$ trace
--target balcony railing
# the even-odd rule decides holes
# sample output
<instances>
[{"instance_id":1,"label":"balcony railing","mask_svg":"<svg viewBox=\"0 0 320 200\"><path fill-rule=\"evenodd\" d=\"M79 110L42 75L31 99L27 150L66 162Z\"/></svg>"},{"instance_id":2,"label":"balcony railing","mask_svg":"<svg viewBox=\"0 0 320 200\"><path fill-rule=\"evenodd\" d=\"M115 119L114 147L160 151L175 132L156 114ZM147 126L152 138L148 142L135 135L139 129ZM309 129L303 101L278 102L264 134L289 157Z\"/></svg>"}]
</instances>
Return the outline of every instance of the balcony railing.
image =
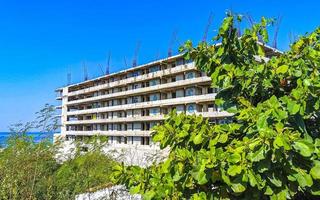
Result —
<instances>
[{"instance_id":1,"label":"balcony railing","mask_svg":"<svg viewBox=\"0 0 320 200\"><path fill-rule=\"evenodd\" d=\"M114 136L151 136L149 135L153 132L151 131L133 130L118 130L106 131L96 130L92 130L90 131L67 131L63 134L67 135L84 136L97 135Z\"/></svg>"},{"instance_id":2,"label":"balcony railing","mask_svg":"<svg viewBox=\"0 0 320 200\"><path fill-rule=\"evenodd\" d=\"M56 93L56 100L62 100L62 98L63 94L61 90L57 90Z\"/></svg>"},{"instance_id":3,"label":"balcony railing","mask_svg":"<svg viewBox=\"0 0 320 200\"><path fill-rule=\"evenodd\" d=\"M188 63L190 64L180 65L169 69L153 72L146 74L128 78L122 80L118 80L110 83L107 83L100 85L87 88L71 92L68 93L68 96L74 96L82 94L87 93L93 92L105 89L107 89L124 85L136 82L148 80L156 78L163 76L170 75L190 70L195 69L195 67L194 63Z\"/></svg>"},{"instance_id":4,"label":"balcony railing","mask_svg":"<svg viewBox=\"0 0 320 200\"><path fill-rule=\"evenodd\" d=\"M114 123L119 123L123 122L124 123L129 122L148 121L160 121L165 119L166 115L160 114L157 115L149 116L132 116L128 117L110 118L101 119L81 120L76 120L68 121L64 124L69 125L89 124L95 124ZM201 115L206 118L215 118L228 117L233 115L229 113L224 111L214 111L212 112L185 112L188 114L192 114Z\"/></svg>"},{"instance_id":5,"label":"balcony railing","mask_svg":"<svg viewBox=\"0 0 320 200\"><path fill-rule=\"evenodd\" d=\"M183 97L168 99L153 101L144 102L136 103L121 105L105 107L88 109L82 110L72 111L70 111L66 114L70 115L74 115L89 114L105 112L116 111L132 109L136 109L153 107L166 106L176 105L183 104L193 103L214 101L216 94L214 93L212 94L208 94L191 96Z\"/></svg>"},{"instance_id":6,"label":"balcony railing","mask_svg":"<svg viewBox=\"0 0 320 200\"><path fill-rule=\"evenodd\" d=\"M70 101L66 104L69 105L74 105L83 103L87 103L101 100L105 100L113 98L126 96L131 95L135 95L154 91L158 91L179 86L179 87L193 85L206 82L210 83L211 79L211 78L206 76L204 77L199 77L191 79L187 79L174 82L167 83L141 88L126 91L109 94L92 97L78 100Z\"/></svg>"}]
</instances>

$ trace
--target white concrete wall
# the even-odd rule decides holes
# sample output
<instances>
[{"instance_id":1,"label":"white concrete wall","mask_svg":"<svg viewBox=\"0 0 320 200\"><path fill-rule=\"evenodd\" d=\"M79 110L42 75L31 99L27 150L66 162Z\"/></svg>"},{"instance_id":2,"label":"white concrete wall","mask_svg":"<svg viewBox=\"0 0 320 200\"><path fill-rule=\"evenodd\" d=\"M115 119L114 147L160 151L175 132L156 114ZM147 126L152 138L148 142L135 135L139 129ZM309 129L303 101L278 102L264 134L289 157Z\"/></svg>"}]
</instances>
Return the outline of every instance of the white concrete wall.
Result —
<instances>
[{"instance_id":1,"label":"white concrete wall","mask_svg":"<svg viewBox=\"0 0 320 200\"><path fill-rule=\"evenodd\" d=\"M62 100L61 117L61 133L64 137L65 136L66 128L66 124L65 124L67 121L67 114L68 110L67 110L68 94L68 88L66 87L67 88L63 88L62 93Z\"/></svg>"}]
</instances>

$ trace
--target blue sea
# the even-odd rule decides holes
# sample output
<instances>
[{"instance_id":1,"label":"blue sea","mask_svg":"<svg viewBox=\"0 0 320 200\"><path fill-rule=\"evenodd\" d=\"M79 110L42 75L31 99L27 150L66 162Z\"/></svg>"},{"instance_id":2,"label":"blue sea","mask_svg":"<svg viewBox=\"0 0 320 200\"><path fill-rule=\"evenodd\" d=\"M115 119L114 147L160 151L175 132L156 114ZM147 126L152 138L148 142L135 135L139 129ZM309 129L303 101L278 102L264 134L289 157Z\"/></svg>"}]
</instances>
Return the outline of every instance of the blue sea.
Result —
<instances>
[{"instance_id":1,"label":"blue sea","mask_svg":"<svg viewBox=\"0 0 320 200\"><path fill-rule=\"evenodd\" d=\"M52 142L53 138L53 134L49 133L45 133L44 135L44 133L36 132L31 132L26 134L32 136L35 142L40 142L42 140L47 139L49 138ZM7 140L11 135L11 133L7 132L0 132L0 147L2 147L6 146L6 142Z\"/></svg>"}]
</instances>

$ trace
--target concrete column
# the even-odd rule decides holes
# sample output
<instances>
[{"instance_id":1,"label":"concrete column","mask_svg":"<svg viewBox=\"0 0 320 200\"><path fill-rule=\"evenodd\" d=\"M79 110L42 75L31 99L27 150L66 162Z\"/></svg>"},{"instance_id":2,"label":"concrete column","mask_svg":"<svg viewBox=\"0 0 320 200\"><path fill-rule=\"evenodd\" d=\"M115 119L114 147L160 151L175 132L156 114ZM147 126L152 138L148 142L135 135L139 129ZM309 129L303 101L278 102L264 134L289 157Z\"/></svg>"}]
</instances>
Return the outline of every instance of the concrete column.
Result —
<instances>
[{"instance_id":1,"label":"concrete column","mask_svg":"<svg viewBox=\"0 0 320 200\"><path fill-rule=\"evenodd\" d=\"M68 130L66 130L67 114L68 109L66 103L67 105L68 99L68 88L66 87L67 88L63 88L62 93L62 103L61 120L61 136L64 137L66 136L66 131Z\"/></svg>"}]
</instances>

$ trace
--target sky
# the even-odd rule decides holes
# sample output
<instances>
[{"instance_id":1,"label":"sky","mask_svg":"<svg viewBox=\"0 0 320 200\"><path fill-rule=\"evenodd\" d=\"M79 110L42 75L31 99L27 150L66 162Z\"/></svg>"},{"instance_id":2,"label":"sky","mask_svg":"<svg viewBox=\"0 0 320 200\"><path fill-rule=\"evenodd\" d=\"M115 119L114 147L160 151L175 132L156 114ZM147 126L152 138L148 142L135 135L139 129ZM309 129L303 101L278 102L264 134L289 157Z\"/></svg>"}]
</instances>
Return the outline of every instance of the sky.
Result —
<instances>
[{"instance_id":1,"label":"sky","mask_svg":"<svg viewBox=\"0 0 320 200\"><path fill-rule=\"evenodd\" d=\"M87 66L89 78L93 78L102 75L100 64L105 66L109 52L111 53L110 66L110 72L115 72L127 68L124 61L125 57L130 68L137 43L141 43L138 55L138 65L166 56L173 32L177 32L177 41L173 46L176 54L179 44L189 39L196 43L202 39L209 15L213 12L213 22L208 33L208 38L214 36L227 10L231 10L236 13L249 14L255 20L259 20L260 16L271 17L282 16L278 39L278 49L286 51L290 42L290 36L298 36L314 30L320 23L319 1L277 0L219 0L178 0L174 1L170 0L153 1L149 0L130 1L120 0L59 0L51 1L47 0L35 1L0 0L0 132L9 130L9 126L14 123L31 121L35 117L34 113L41 109L46 103L58 106L60 102L55 100L55 88L67 85L67 74L71 72L71 83L83 81L83 62Z\"/></svg>"}]
</instances>

